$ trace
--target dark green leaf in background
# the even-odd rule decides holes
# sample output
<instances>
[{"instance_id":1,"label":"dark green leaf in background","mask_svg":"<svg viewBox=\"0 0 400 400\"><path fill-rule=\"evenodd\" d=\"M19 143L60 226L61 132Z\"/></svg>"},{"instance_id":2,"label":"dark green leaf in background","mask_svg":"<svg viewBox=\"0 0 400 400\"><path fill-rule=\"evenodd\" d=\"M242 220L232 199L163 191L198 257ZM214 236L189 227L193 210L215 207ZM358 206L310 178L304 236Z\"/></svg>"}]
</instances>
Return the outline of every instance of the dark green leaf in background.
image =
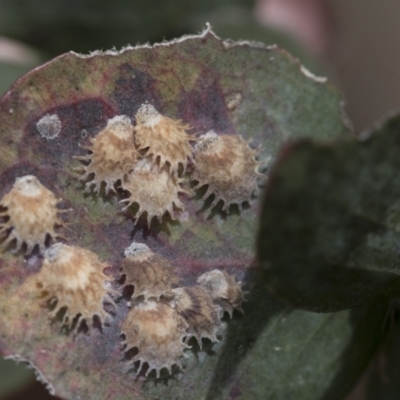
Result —
<instances>
[{"instance_id":1,"label":"dark green leaf in background","mask_svg":"<svg viewBox=\"0 0 400 400\"><path fill-rule=\"evenodd\" d=\"M344 309L400 295L400 117L390 120L367 140L339 142L333 145L322 145L305 142L286 148L271 175L264 202L258 247L258 251L268 286L271 290L297 307L324 312Z\"/></svg>"},{"instance_id":2,"label":"dark green leaf in background","mask_svg":"<svg viewBox=\"0 0 400 400\"><path fill-rule=\"evenodd\" d=\"M222 399L267 400L341 400L354 385L384 337L384 324L388 305L386 302L335 313L320 314L292 309L280 302L259 287L255 287L249 296L249 301L245 305L245 315L230 322L227 336L222 349L208 393L207 400Z\"/></svg>"}]
</instances>

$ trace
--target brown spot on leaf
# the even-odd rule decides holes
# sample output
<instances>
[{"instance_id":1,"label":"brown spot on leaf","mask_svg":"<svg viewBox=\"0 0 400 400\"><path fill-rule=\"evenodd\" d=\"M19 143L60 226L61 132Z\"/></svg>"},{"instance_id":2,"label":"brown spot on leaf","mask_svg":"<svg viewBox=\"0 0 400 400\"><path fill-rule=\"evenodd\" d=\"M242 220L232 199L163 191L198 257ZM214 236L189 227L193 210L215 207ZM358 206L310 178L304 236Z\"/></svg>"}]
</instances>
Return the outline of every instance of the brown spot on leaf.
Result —
<instances>
[{"instance_id":1,"label":"brown spot on leaf","mask_svg":"<svg viewBox=\"0 0 400 400\"><path fill-rule=\"evenodd\" d=\"M160 107L160 100L156 93L156 86L154 78L151 75L127 64L120 65L116 74L118 77L115 82L115 87L113 97L118 105L120 113L130 116L134 115L143 103L147 101L149 102L158 108Z\"/></svg>"},{"instance_id":2,"label":"brown spot on leaf","mask_svg":"<svg viewBox=\"0 0 400 400\"><path fill-rule=\"evenodd\" d=\"M82 141L81 132L84 128L90 136L98 132L99 127L104 126L105 122L115 114L114 110L104 101L100 99L86 99L70 104L61 106L46 110L36 119L30 122L26 129L25 137L23 141L29 143L29 146L19 146L20 158L24 159L32 157L32 161L41 160L41 165L46 165L52 167L60 166L60 161L64 163L70 163L73 155L77 154L78 144ZM57 115L61 123L62 128L58 136L52 140L47 140L40 135L37 129L37 124L46 114Z\"/></svg>"},{"instance_id":3,"label":"brown spot on leaf","mask_svg":"<svg viewBox=\"0 0 400 400\"><path fill-rule=\"evenodd\" d=\"M180 111L179 115L184 121L188 121L196 131L205 132L213 129L217 131L233 131L233 127L228 117L226 102L223 94L217 80L209 76L210 71L205 71L198 79L193 90L183 95L178 108Z\"/></svg>"}]
</instances>

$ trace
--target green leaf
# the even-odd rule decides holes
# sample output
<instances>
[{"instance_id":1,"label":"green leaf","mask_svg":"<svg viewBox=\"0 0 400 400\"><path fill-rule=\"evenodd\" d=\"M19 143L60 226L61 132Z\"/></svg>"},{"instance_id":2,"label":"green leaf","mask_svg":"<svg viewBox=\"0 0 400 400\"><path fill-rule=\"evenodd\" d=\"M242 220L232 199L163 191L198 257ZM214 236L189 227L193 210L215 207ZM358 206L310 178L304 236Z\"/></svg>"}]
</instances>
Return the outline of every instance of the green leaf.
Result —
<instances>
[{"instance_id":1,"label":"green leaf","mask_svg":"<svg viewBox=\"0 0 400 400\"><path fill-rule=\"evenodd\" d=\"M272 174L264 201L258 247L258 251L268 286L271 290L297 307L324 312L343 309L398 296L400 292L399 255L400 231L400 183L398 171L400 167L400 118L396 117L390 120L371 137L361 141L339 142L331 146L303 142L286 148Z\"/></svg>"},{"instance_id":2,"label":"green leaf","mask_svg":"<svg viewBox=\"0 0 400 400\"><path fill-rule=\"evenodd\" d=\"M342 400L360 376L383 337L383 327L386 316L387 303L361 307L336 313L320 314L292 309L279 302L257 286L250 295L244 316L231 322L222 353L217 364L207 399L264 399L279 400L290 399L307 400L320 399L327 400Z\"/></svg>"},{"instance_id":3,"label":"green leaf","mask_svg":"<svg viewBox=\"0 0 400 400\"><path fill-rule=\"evenodd\" d=\"M9 191L16 177L32 174L64 201L60 207L74 210L64 215L69 227L64 232L68 244L88 248L113 266L110 272L117 280L125 249L134 241L144 243L169 260L177 269L183 285L192 285L202 273L216 268L227 271L253 286L247 272L254 262L255 235L258 219L259 201L253 200L242 210L232 206L228 214L217 210L208 216L202 200L183 194L181 200L186 210L176 222L165 220L148 228L142 224L134 225L130 212L123 212L117 195L84 193L84 185L73 175L73 168L80 164L73 156L85 154L80 145L87 145L112 116L123 114L133 118L142 103L149 101L163 114L191 125L196 134L203 134L212 129L218 133L239 134L254 147L262 145L260 159L273 158L278 148L289 138L318 137L326 140L351 135L343 122L339 93L333 87L314 78L292 57L281 49L243 43L222 42L208 28L203 34L153 46L144 46L117 52L98 53L84 57L70 52L33 71L18 81L0 102L0 197ZM237 374L237 378L257 365L264 369L275 363L278 353L268 341L288 350L280 370L294 379L302 363L312 363L313 357L301 355L301 363L290 355L293 349L304 346L306 339L326 323L339 332L333 337L321 335L321 347L332 350L326 352L326 365L334 364L349 351L357 361L355 371L363 365L377 343L374 328L359 347L353 349L350 343L358 328L353 327L350 312L331 317L291 311L265 295L251 294L242 319L236 314L219 346L204 342L207 351L189 350L186 367L160 379L139 377L132 371L128 372L120 335L121 326L128 311L126 299L119 300L113 321L102 330L93 327L88 333L69 334L57 320L50 322L46 305L26 282L41 270L43 256L37 252L25 257L5 252L0 256L0 338L2 351L7 355L17 355L32 362L40 372L40 376L57 395L64 398L105 399L109 398L128 399L181 398L197 400L207 395L214 396L217 387L229 389L225 382ZM37 126L38 121L47 114L56 114L61 124L61 131L55 139L48 140L40 135ZM240 330L255 343L261 343L257 351L245 349L246 356L238 353L233 332ZM310 387L318 386L318 396L328 390L340 374L338 366L324 382L312 383L312 374L306 377ZM279 399L281 388L273 388L262 379L256 379L251 388L259 394L272 389ZM376 315L374 311L361 311L360 324L364 327L364 318L381 318L381 310ZM278 315L294 321L281 328ZM287 340L279 340L282 330L288 332ZM296 384L291 390L300 394L302 388ZM297 326L303 326L304 332L299 336ZM354 378L350 373L345 389ZM235 359L227 366L222 360ZM334 347L326 346L327 337ZM246 386L243 396L251 389ZM298 336L303 342L294 342Z\"/></svg>"}]
</instances>

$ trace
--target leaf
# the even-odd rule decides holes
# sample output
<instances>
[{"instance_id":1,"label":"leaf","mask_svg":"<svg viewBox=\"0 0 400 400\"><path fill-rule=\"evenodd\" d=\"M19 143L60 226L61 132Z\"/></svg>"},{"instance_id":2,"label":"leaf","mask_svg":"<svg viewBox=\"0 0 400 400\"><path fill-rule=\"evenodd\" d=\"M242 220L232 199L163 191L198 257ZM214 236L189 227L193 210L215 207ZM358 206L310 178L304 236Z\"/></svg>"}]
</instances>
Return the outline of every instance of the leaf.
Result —
<instances>
[{"instance_id":1,"label":"leaf","mask_svg":"<svg viewBox=\"0 0 400 400\"><path fill-rule=\"evenodd\" d=\"M361 307L336 313L320 314L292 309L278 301L257 286L250 295L244 316L231 322L222 354L219 359L207 399L245 399L254 400L262 398L274 400L281 399L322 399L327 400L342 399L352 387L363 371L383 337L382 328L386 317L387 303Z\"/></svg>"},{"instance_id":2,"label":"leaf","mask_svg":"<svg viewBox=\"0 0 400 400\"><path fill-rule=\"evenodd\" d=\"M392 325L386 341L381 347L377 355L373 361L364 380L363 391L365 400L393 400L398 397L399 389L398 375L400 368L400 328L398 318L398 309L392 314ZM396 306L392 308L397 308L397 303Z\"/></svg>"},{"instance_id":3,"label":"leaf","mask_svg":"<svg viewBox=\"0 0 400 400\"><path fill-rule=\"evenodd\" d=\"M182 193L180 198L186 210L177 221L165 218L161 224L155 223L149 229L142 223L133 224L132 210L122 211L121 197L84 191L84 185L73 174L73 168L81 164L72 157L86 153L79 145L85 145L106 125L107 120L121 113L133 118L140 106L148 101L165 115L191 125L193 133L205 134L210 128L218 133L240 134L253 148L262 144L260 159L272 158L282 143L291 138L316 136L326 140L351 135L343 122L339 93L330 85L310 76L299 63L282 49L220 41L209 28L200 35L183 38L171 43L82 56L70 52L33 71L18 81L0 102L0 197L8 193L16 177L32 174L63 200L59 207L73 210L65 215L68 227L64 232L68 245L82 246L96 253L100 259L112 265L108 271L116 280L120 274L123 252L133 241L144 243L176 266L183 285L192 285L201 274L217 268L233 274L237 280L247 280L249 288L253 285L247 274L254 262L255 232L257 226L258 203L252 200L243 210L232 206L227 213L217 209L208 214L207 203ZM49 321L48 309L28 283L40 270L44 256L37 251L26 257L5 252L0 256L0 339L2 352L29 360L40 371L40 376L59 397L101 400L112 397L122 399L172 398L199 399L206 395L210 384L210 394L220 379L213 375L225 369L219 366L225 354L233 354L238 350L229 345L229 326L227 339L205 351L191 350L185 368L179 373L175 368L171 377L165 374L159 379L151 375L147 380L131 371L126 373L129 355L124 355L120 330L129 308L125 297L117 301L114 320L102 329L94 327L87 334L81 331L76 335L61 327L60 320ZM262 309L252 305L241 321L236 314L232 322L241 326L248 323L254 340L260 335L274 335L276 327L267 299ZM62 128L52 140L41 136L36 125L45 116ZM343 328L335 354L327 353L328 360L336 360L352 338L351 323L348 330ZM376 330L373 329L355 358L368 356L374 347ZM304 316L304 335L307 336L308 326L315 326L326 317L293 313ZM246 318L254 307L265 319L271 316L271 325ZM334 324L345 324L350 320L344 312L341 317L331 317ZM275 351L261 345L260 350L270 351L262 356L274 360ZM253 390L269 390L260 379ZM241 373L241 359L236 359L236 373ZM291 356L281 368L291 370ZM322 394L333 381L319 387ZM296 326L289 340L298 335Z\"/></svg>"},{"instance_id":4,"label":"leaf","mask_svg":"<svg viewBox=\"0 0 400 400\"><path fill-rule=\"evenodd\" d=\"M323 312L344 309L398 296L400 292L399 251L400 183L397 172L400 166L400 118L396 117L389 121L367 140L339 142L330 146L304 142L291 146L284 151L271 177L264 202L258 248L258 252L269 288L274 292L297 307Z\"/></svg>"}]
</instances>

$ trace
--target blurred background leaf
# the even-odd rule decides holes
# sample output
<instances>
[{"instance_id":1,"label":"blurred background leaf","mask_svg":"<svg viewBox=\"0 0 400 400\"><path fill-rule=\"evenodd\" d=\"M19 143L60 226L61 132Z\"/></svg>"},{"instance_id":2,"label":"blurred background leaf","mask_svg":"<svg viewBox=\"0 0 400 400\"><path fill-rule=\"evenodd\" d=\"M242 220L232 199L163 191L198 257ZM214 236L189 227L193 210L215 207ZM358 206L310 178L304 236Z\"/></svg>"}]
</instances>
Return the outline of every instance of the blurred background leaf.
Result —
<instances>
[{"instance_id":1,"label":"blurred background leaf","mask_svg":"<svg viewBox=\"0 0 400 400\"><path fill-rule=\"evenodd\" d=\"M219 359L214 377L207 396L207 400L239 398L249 400L285 400L289 399L304 400L318 399L325 400L342 400L360 376L386 334L384 329L388 304L385 302L335 313L321 314L292 309L275 298L263 288L256 286L248 296L248 301L244 305L245 312L241 318L236 318L230 322L222 353Z\"/></svg>"},{"instance_id":2,"label":"blurred background leaf","mask_svg":"<svg viewBox=\"0 0 400 400\"><path fill-rule=\"evenodd\" d=\"M399 177L400 163L400 116L390 120L367 140L339 141L332 145L304 142L289 146L283 151L275 169L271 173L267 189L262 213L258 251L267 284L272 291L296 307L322 312L335 311L394 297L400 294L399 246L400 240L400 181Z\"/></svg>"}]
</instances>

